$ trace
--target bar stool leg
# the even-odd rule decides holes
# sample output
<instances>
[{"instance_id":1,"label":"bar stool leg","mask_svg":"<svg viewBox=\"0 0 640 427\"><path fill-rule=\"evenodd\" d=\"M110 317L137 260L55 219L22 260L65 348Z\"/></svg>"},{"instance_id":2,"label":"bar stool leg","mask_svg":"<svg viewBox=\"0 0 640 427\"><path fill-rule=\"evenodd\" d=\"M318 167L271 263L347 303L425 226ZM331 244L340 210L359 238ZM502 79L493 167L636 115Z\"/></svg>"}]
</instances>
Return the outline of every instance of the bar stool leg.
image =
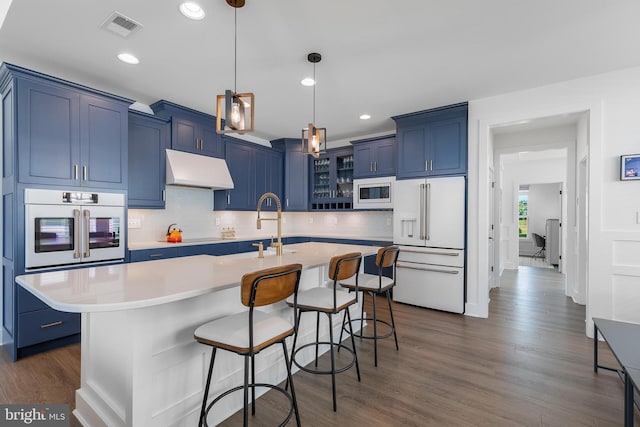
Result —
<instances>
[{"instance_id":1,"label":"bar stool leg","mask_svg":"<svg viewBox=\"0 0 640 427\"><path fill-rule=\"evenodd\" d=\"M376 304L377 296L373 291L371 294L372 298L373 308L373 318L374 352L374 366L377 367L378 356L377 339L378 341L377 326L377 308Z\"/></svg>"},{"instance_id":2,"label":"bar stool leg","mask_svg":"<svg viewBox=\"0 0 640 427\"><path fill-rule=\"evenodd\" d=\"M362 290L361 314L361 318L360 319L361 321L360 338L362 342L363 331L364 313L364 307L366 292Z\"/></svg>"},{"instance_id":3,"label":"bar stool leg","mask_svg":"<svg viewBox=\"0 0 640 427\"><path fill-rule=\"evenodd\" d=\"M318 345L319 339L320 317L320 312L317 312L316 330L316 334L315 357L315 367L319 366L318 365L318 351L319 343Z\"/></svg>"},{"instance_id":4,"label":"bar stool leg","mask_svg":"<svg viewBox=\"0 0 640 427\"><path fill-rule=\"evenodd\" d=\"M345 314L343 316L343 320L340 332L339 343L341 343L346 322L346 311ZM338 354L340 351L340 347L338 347Z\"/></svg>"},{"instance_id":5,"label":"bar stool leg","mask_svg":"<svg viewBox=\"0 0 640 427\"><path fill-rule=\"evenodd\" d=\"M389 310L394 337L396 348L396 350L399 350L398 342L395 325L393 313L392 308L390 293L390 290L386 290L386 294Z\"/></svg>"},{"instance_id":6,"label":"bar stool leg","mask_svg":"<svg viewBox=\"0 0 640 427\"><path fill-rule=\"evenodd\" d=\"M292 397L297 426L300 427L301 423L298 409L297 400L295 393L294 386L292 379L290 364L289 357L287 352L286 345L285 341L282 341L283 351L286 365L287 369L287 385L291 383L291 397Z\"/></svg>"},{"instance_id":7,"label":"bar stool leg","mask_svg":"<svg viewBox=\"0 0 640 427\"><path fill-rule=\"evenodd\" d=\"M350 309L346 308L348 318L348 322L350 329L350 333L354 355L354 357L356 368L358 381L360 382L360 374L358 360L354 337L352 327L351 325L352 323L349 310Z\"/></svg>"},{"instance_id":8,"label":"bar stool leg","mask_svg":"<svg viewBox=\"0 0 640 427\"><path fill-rule=\"evenodd\" d=\"M244 427L248 427L248 387L249 367L249 363L250 357L245 355L244 360L244 394L243 417L243 423Z\"/></svg>"},{"instance_id":9,"label":"bar stool leg","mask_svg":"<svg viewBox=\"0 0 640 427\"><path fill-rule=\"evenodd\" d=\"M251 383L254 384L256 383L255 376L255 363L254 356L255 356L252 352L251 357ZM255 415L255 387L251 387L252 397L252 415Z\"/></svg>"},{"instance_id":10,"label":"bar stool leg","mask_svg":"<svg viewBox=\"0 0 640 427\"><path fill-rule=\"evenodd\" d=\"M333 410L335 413L337 409L336 404L336 395L335 372L335 360L333 338L333 331L331 319L331 315L327 313L329 321L330 346L331 366L332 387L333 399Z\"/></svg>"},{"instance_id":11,"label":"bar stool leg","mask_svg":"<svg viewBox=\"0 0 640 427\"><path fill-rule=\"evenodd\" d=\"M289 372L291 371L294 359L297 341L298 336L297 331L294 335L291 353L291 357L287 363L288 368ZM294 319L295 325L295 330L298 331L298 327L300 323L300 320L302 312L300 309L298 312L294 313L295 321ZM285 390L287 390L290 382L288 377L285 387Z\"/></svg>"},{"instance_id":12,"label":"bar stool leg","mask_svg":"<svg viewBox=\"0 0 640 427\"><path fill-rule=\"evenodd\" d=\"M199 424L201 427L205 425L205 419L204 421L205 416L206 404L209 392L213 369L215 359L216 351L216 347L212 347L212 352L209 369L204 394L201 410Z\"/></svg>"}]
</instances>

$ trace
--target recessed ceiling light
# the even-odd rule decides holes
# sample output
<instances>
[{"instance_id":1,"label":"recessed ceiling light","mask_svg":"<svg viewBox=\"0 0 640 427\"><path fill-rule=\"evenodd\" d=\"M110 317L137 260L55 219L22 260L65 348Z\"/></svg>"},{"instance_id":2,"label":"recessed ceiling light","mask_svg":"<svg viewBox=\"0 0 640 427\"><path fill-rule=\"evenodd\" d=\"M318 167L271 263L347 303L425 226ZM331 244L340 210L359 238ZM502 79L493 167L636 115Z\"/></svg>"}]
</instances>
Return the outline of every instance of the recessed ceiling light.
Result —
<instances>
[{"instance_id":1,"label":"recessed ceiling light","mask_svg":"<svg viewBox=\"0 0 640 427\"><path fill-rule=\"evenodd\" d=\"M128 64L132 64L135 65L139 63L139 59L133 55L129 53L121 53L117 55L118 59Z\"/></svg>"},{"instance_id":2,"label":"recessed ceiling light","mask_svg":"<svg viewBox=\"0 0 640 427\"><path fill-rule=\"evenodd\" d=\"M191 2L185 2L180 4L179 8L181 13L188 18L194 20L200 20L204 19L205 15L204 11L197 3Z\"/></svg>"},{"instance_id":3,"label":"recessed ceiling light","mask_svg":"<svg viewBox=\"0 0 640 427\"><path fill-rule=\"evenodd\" d=\"M372 117L368 114L363 114L358 117L362 120L367 120L371 118Z\"/></svg>"},{"instance_id":4,"label":"recessed ceiling light","mask_svg":"<svg viewBox=\"0 0 640 427\"><path fill-rule=\"evenodd\" d=\"M315 85L316 82L315 81L313 78L308 77L301 80L301 84L304 86L311 86Z\"/></svg>"}]
</instances>

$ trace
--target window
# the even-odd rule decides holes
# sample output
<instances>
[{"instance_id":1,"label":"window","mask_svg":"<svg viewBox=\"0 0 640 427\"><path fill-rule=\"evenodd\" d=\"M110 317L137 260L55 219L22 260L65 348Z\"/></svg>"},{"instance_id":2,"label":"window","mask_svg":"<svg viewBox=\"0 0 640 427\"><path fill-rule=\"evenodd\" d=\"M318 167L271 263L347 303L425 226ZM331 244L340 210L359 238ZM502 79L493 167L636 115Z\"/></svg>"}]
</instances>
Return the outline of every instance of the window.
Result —
<instances>
[{"instance_id":1,"label":"window","mask_svg":"<svg viewBox=\"0 0 640 427\"><path fill-rule=\"evenodd\" d=\"M518 216L519 238L526 238L529 236L528 227L528 187L525 191L521 188L519 192L518 203Z\"/></svg>"}]
</instances>

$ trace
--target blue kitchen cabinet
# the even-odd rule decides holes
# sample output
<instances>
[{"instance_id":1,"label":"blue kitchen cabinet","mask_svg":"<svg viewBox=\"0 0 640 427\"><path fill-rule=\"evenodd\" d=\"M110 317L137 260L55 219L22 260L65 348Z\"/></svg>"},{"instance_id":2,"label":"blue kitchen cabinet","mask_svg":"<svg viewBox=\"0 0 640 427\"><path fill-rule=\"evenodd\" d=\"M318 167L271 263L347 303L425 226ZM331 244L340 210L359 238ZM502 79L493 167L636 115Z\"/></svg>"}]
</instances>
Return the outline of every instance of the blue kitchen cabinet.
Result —
<instances>
[{"instance_id":1,"label":"blue kitchen cabinet","mask_svg":"<svg viewBox=\"0 0 640 427\"><path fill-rule=\"evenodd\" d=\"M160 118L136 111L129 111L129 144L128 165L129 171L128 208L164 209L165 205L164 191L165 187L166 150L170 145L170 127L167 119Z\"/></svg>"},{"instance_id":2,"label":"blue kitchen cabinet","mask_svg":"<svg viewBox=\"0 0 640 427\"><path fill-rule=\"evenodd\" d=\"M397 131L398 157L397 178L399 179L446 175L465 175L467 171L467 103L393 117L396 122Z\"/></svg>"},{"instance_id":3,"label":"blue kitchen cabinet","mask_svg":"<svg viewBox=\"0 0 640 427\"><path fill-rule=\"evenodd\" d=\"M257 147L254 148L255 166L255 191L256 209L258 199L266 192L274 193L280 200L282 205L285 201L283 197L283 157L282 153L271 149L265 149ZM269 198L262 203L261 210L275 211L277 206L273 199Z\"/></svg>"},{"instance_id":4,"label":"blue kitchen cabinet","mask_svg":"<svg viewBox=\"0 0 640 427\"><path fill-rule=\"evenodd\" d=\"M310 210L314 211L321 210L339 210L352 209L353 203L353 147L328 150L324 155L310 159Z\"/></svg>"},{"instance_id":5,"label":"blue kitchen cabinet","mask_svg":"<svg viewBox=\"0 0 640 427\"><path fill-rule=\"evenodd\" d=\"M127 189L127 163L128 119L127 114L130 101L75 85L12 66L6 67L14 73L17 90L17 123L19 170L18 182L32 184L48 184L68 187L88 187L118 189Z\"/></svg>"},{"instance_id":6,"label":"blue kitchen cabinet","mask_svg":"<svg viewBox=\"0 0 640 427\"><path fill-rule=\"evenodd\" d=\"M270 142L274 148L284 152L284 168L283 209L287 211L309 211L309 164L308 155L303 151L300 139L286 138L272 141Z\"/></svg>"},{"instance_id":7,"label":"blue kitchen cabinet","mask_svg":"<svg viewBox=\"0 0 640 427\"><path fill-rule=\"evenodd\" d=\"M214 210L241 210L245 211L257 209L257 202L261 195L267 192L273 192L281 198L283 182L282 173L282 153L277 151L240 140L224 135L225 147L225 157L234 185L234 189L224 190L215 190L214 195ZM262 206L262 210L275 210L276 206L272 199L268 199Z\"/></svg>"},{"instance_id":8,"label":"blue kitchen cabinet","mask_svg":"<svg viewBox=\"0 0 640 427\"><path fill-rule=\"evenodd\" d=\"M213 157L224 158L224 145L220 135L216 131L216 117L189 108L163 100L150 105L156 115L171 119L171 149L182 151Z\"/></svg>"},{"instance_id":9,"label":"blue kitchen cabinet","mask_svg":"<svg viewBox=\"0 0 640 427\"><path fill-rule=\"evenodd\" d=\"M395 135L386 136L355 141L350 142L353 146L353 178L367 178L387 176L394 176L396 173L396 144Z\"/></svg>"}]
</instances>

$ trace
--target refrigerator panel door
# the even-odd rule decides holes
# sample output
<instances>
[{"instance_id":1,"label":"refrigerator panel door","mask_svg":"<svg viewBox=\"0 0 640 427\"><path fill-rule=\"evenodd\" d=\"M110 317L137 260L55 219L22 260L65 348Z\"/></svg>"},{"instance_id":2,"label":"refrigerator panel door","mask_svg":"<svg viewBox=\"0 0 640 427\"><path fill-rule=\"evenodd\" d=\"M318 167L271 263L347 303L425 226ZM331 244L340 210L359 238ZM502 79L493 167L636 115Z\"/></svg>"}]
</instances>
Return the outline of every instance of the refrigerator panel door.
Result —
<instances>
[{"instance_id":1,"label":"refrigerator panel door","mask_svg":"<svg viewBox=\"0 0 640 427\"><path fill-rule=\"evenodd\" d=\"M393 217L393 239L395 244L406 245L421 246L425 246L424 231L424 212L421 206L421 202L424 198L424 190L420 187L425 185L425 179L414 179L412 180L399 180L394 184L395 195Z\"/></svg>"},{"instance_id":2,"label":"refrigerator panel door","mask_svg":"<svg viewBox=\"0 0 640 427\"><path fill-rule=\"evenodd\" d=\"M464 250L460 249L444 249L436 248L414 247L400 246L400 250L398 258L398 262L403 262L403 261L416 263L429 264L458 267L464 267Z\"/></svg>"},{"instance_id":3,"label":"refrigerator panel door","mask_svg":"<svg viewBox=\"0 0 640 427\"><path fill-rule=\"evenodd\" d=\"M464 313L464 268L459 268L397 261L396 284L393 293L393 301L429 308L456 313Z\"/></svg>"},{"instance_id":4,"label":"refrigerator panel door","mask_svg":"<svg viewBox=\"0 0 640 427\"><path fill-rule=\"evenodd\" d=\"M430 247L451 248L463 249L465 240L465 177L444 177L429 179L426 183L425 245Z\"/></svg>"}]
</instances>

